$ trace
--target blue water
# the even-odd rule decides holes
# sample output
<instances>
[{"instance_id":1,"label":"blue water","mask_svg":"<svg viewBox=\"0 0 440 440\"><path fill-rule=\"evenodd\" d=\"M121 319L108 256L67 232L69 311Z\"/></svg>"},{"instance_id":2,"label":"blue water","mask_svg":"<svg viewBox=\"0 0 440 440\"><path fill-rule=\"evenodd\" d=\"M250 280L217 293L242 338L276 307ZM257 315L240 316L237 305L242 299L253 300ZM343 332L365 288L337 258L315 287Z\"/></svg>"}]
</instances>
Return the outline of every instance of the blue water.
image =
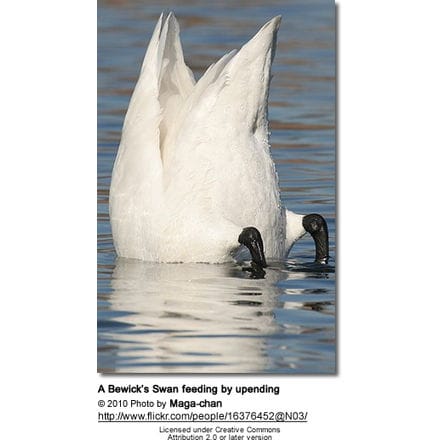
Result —
<instances>
[{"instance_id":1,"label":"blue water","mask_svg":"<svg viewBox=\"0 0 440 440\"><path fill-rule=\"evenodd\" d=\"M334 3L327 1L242 1L234 2L203 1L149 2L120 0L98 2L98 372L142 373L332 373L336 371L335 338L335 18ZM269 111L272 152L278 171L283 202L291 210L304 214L318 212L328 220L331 260L325 269L313 266L314 243L308 236L296 243L285 263L268 269L265 280L252 280L237 265L176 264L152 264L115 258L108 213L108 193L113 162L117 151L123 119L150 35L162 10L174 10L181 27L181 38L187 63L198 78L209 65L225 53L244 44L266 21L279 13L283 16L273 70Z\"/></svg>"}]
</instances>

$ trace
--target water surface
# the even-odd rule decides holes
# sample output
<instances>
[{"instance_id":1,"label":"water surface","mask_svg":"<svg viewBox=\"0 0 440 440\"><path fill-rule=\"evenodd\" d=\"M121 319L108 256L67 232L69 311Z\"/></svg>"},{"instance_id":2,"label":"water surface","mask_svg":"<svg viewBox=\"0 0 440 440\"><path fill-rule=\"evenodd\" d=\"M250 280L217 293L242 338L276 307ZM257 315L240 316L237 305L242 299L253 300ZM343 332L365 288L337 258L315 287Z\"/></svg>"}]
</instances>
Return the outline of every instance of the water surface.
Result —
<instances>
[{"instance_id":1,"label":"water surface","mask_svg":"<svg viewBox=\"0 0 440 440\"><path fill-rule=\"evenodd\" d=\"M177 6L171 2L119 1L98 2L98 372L155 373L333 373L335 369L335 260L324 270L313 265L314 245L311 238L304 238L294 246L285 264L268 268L265 280L252 280L238 265L176 264L152 264L116 258L108 216L108 193L112 166L117 150L124 116L152 30L162 10L173 9L181 26L181 36L186 61L198 79L209 65L225 53L244 44L266 21L279 13L283 16L273 70L269 110L272 152L279 174L282 198L288 209L305 214L316 212L326 217L329 227L331 256L335 255L335 52L334 5L327 1L218 2L180 1Z\"/></svg>"}]
</instances>

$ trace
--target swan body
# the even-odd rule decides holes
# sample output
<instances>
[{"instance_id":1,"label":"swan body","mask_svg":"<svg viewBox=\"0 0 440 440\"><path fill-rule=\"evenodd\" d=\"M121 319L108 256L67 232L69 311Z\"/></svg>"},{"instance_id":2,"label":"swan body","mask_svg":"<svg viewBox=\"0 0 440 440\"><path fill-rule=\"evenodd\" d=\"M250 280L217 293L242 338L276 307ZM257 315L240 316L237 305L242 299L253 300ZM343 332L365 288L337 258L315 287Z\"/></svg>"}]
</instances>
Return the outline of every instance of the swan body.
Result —
<instances>
[{"instance_id":1,"label":"swan body","mask_svg":"<svg viewBox=\"0 0 440 440\"><path fill-rule=\"evenodd\" d=\"M294 242L305 234L304 217L287 210L281 204L277 173L270 152L267 110L271 66L274 55L277 32L281 18L277 16L264 25L256 35L238 51L232 51L210 67L197 83L184 61L179 35L179 25L171 12L166 18L161 15L152 35L126 115L110 188L110 217L115 247L118 256L154 262L197 262L220 263L246 256L247 249L237 240L244 228L252 226L261 233L267 260L279 260L286 256Z\"/></svg>"}]
</instances>

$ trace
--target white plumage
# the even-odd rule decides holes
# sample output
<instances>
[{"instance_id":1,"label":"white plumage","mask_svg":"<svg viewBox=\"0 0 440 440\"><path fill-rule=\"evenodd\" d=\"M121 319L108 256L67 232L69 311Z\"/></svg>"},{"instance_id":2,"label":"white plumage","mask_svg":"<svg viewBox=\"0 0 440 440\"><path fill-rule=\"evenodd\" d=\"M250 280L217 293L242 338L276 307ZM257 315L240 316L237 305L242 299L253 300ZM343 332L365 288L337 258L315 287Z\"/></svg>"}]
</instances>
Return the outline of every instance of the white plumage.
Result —
<instances>
[{"instance_id":1,"label":"white plumage","mask_svg":"<svg viewBox=\"0 0 440 440\"><path fill-rule=\"evenodd\" d=\"M293 244L306 232L302 223L303 216L287 211L281 204L277 175L270 152L267 111L271 64L274 56L277 32L281 18L277 16L264 25L256 35L238 51L231 52L210 67L197 83L184 61L179 35L179 25L171 12L166 18L162 14L153 33L125 119L119 148L113 171L110 193L110 216L115 248L119 256L157 262L205 262L214 263L230 261L245 248L238 243L238 238L244 227L252 226L260 230L267 260L277 260L285 257Z\"/></svg>"}]
</instances>

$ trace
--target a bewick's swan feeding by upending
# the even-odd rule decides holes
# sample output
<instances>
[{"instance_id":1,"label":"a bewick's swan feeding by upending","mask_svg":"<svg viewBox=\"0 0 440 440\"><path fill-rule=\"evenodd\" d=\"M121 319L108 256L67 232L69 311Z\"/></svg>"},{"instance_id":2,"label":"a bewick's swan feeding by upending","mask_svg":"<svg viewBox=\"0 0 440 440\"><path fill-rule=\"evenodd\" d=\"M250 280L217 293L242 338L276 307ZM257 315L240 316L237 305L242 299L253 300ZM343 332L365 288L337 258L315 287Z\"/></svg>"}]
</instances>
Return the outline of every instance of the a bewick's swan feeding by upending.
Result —
<instances>
[{"instance_id":1,"label":"a bewick's swan feeding by upending","mask_svg":"<svg viewBox=\"0 0 440 440\"><path fill-rule=\"evenodd\" d=\"M285 258L293 244L307 232L313 236L316 248L316 262L328 263L328 234L326 221L319 214L299 215L285 209L281 204L277 173L270 152L267 112L271 65L275 53L276 37L281 17L276 17L264 25L256 35L238 51L231 51L210 67L196 84L191 70L185 64L179 36L179 25L171 12L166 18L161 15L151 38L125 118L120 145L114 166L110 191L110 217L115 247L118 256L156 262L197 262L218 263L230 261L247 247L251 255L253 269L261 271L267 260L279 260Z\"/></svg>"}]
</instances>

